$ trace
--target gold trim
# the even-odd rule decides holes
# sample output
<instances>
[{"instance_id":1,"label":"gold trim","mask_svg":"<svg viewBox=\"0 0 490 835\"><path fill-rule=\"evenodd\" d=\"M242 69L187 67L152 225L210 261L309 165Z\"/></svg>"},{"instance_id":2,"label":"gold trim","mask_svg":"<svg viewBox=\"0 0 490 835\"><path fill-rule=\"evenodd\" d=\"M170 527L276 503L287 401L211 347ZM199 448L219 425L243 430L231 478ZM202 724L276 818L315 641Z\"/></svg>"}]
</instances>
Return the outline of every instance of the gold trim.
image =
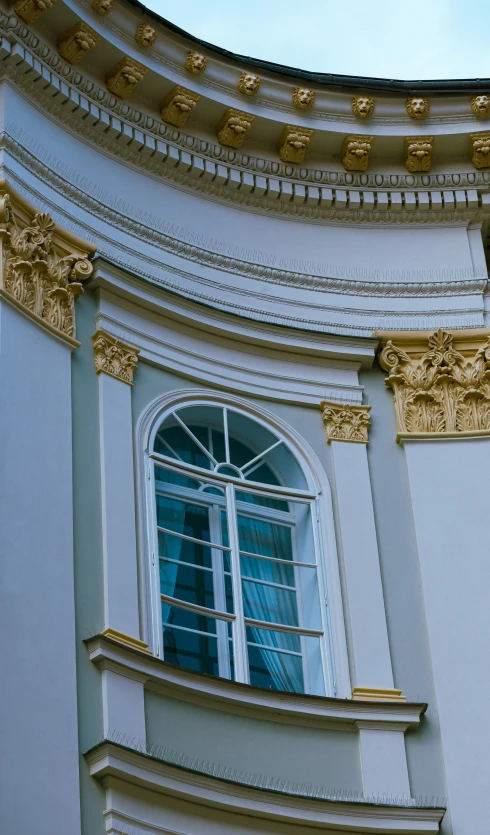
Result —
<instances>
[{"instance_id":1,"label":"gold trim","mask_svg":"<svg viewBox=\"0 0 490 835\"><path fill-rule=\"evenodd\" d=\"M111 639L125 646L152 654L147 643L126 634L110 628L107 628L102 631L101 635Z\"/></svg>"},{"instance_id":2,"label":"gold trim","mask_svg":"<svg viewBox=\"0 0 490 835\"><path fill-rule=\"evenodd\" d=\"M372 406L359 404L346 404L325 400L320 403L327 442L338 441L362 444L368 444L368 429L371 424L369 414Z\"/></svg>"},{"instance_id":3,"label":"gold trim","mask_svg":"<svg viewBox=\"0 0 490 835\"><path fill-rule=\"evenodd\" d=\"M389 373L384 383L393 390L397 427L397 442L403 439L443 439L490 436L490 330L484 329L450 332L440 329L433 333L422 332L410 333L380 333L382 340L382 349L379 358L380 366Z\"/></svg>"},{"instance_id":4,"label":"gold trim","mask_svg":"<svg viewBox=\"0 0 490 835\"><path fill-rule=\"evenodd\" d=\"M354 687L352 690L352 700L357 701L382 702L406 702L406 697L402 695L402 691L397 689L374 688L364 687Z\"/></svg>"},{"instance_id":5,"label":"gold trim","mask_svg":"<svg viewBox=\"0 0 490 835\"><path fill-rule=\"evenodd\" d=\"M133 385L133 374L137 366L139 349L133 347L121 342L113 336L102 329L98 329L92 336L94 351L94 363L97 374L104 373L120 381L129 385Z\"/></svg>"},{"instance_id":6,"label":"gold trim","mask_svg":"<svg viewBox=\"0 0 490 835\"><path fill-rule=\"evenodd\" d=\"M0 182L0 295L36 322L76 347L80 344L75 337L75 301L83 292L83 283L92 275L93 267L88 258L96 248L58 227L49 214L37 211L29 202L19 196L2 178Z\"/></svg>"}]
</instances>

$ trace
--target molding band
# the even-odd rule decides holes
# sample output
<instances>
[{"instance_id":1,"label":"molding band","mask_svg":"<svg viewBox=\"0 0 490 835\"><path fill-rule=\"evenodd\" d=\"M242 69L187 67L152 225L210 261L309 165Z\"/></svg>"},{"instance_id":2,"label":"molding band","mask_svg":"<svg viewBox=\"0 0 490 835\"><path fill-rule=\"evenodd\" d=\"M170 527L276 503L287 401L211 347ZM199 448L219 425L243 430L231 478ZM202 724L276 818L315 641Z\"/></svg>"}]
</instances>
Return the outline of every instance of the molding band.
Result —
<instances>
[{"instance_id":1,"label":"molding band","mask_svg":"<svg viewBox=\"0 0 490 835\"><path fill-rule=\"evenodd\" d=\"M101 635L128 647L152 654L147 643L121 632L114 630L109 627L102 631Z\"/></svg>"}]
</instances>

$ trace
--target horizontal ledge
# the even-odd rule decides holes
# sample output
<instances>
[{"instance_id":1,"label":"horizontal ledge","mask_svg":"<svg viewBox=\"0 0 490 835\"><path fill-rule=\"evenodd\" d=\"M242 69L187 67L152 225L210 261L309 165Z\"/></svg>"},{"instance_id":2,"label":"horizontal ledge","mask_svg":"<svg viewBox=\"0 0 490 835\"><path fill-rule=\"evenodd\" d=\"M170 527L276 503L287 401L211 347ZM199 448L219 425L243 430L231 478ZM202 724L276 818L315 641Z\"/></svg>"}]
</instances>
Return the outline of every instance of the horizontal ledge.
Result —
<instances>
[{"instance_id":1,"label":"horizontal ledge","mask_svg":"<svg viewBox=\"0 0 490 835\"><path fill-rule=\"evenodd\" d=\"M92 776L101 779L108 778L117 779L155 792L155 796L165 795L237 814L294 824L340 830L346 832L401 833L408 835L419 833L437 833L445 812L444 808L417 806L415 801L397 805L395 798L391 804L389 798L349 800L336 800L315 796L306 794L307 787L292 787L291 793L267 786L244 784L237 779L212 776L204 771L194 770L110 741L103 741L85 754Z\"/></svg>"},{"instance_id":2,"label":"horizontal ledge","mask_svg":"<svg viewBox=\"0 0 490 835\"><path fill-rule=\"evenodd\" d=\"M136 648L124 645L103 635L97 635L85 641L91 660L99 666L121 671L126 676L133 674L146 677L146 686L168 695L203 705L213 709L258 716L276 722L315 726L342 725L348 730L355 731L357 721L400 725L400 731L409 726L416 727L427 708L425 703L366 701L315 696L277 691L271 691L179 668Z\"/></svg>"},{"instance_id":3,"label":"horizontal ledge","mask_svg":"<svg viewBox=\"0 0 490 835\"><path fill-rule=\"evenodd\" d=\"M396 438L396 442L401 444L407 441L414 440L434 441L435 440L462 440L470 438L490 438L490 429L485 430L472 430L461 432L417 432L397 433Z\"/></svg>"}]
</instances>

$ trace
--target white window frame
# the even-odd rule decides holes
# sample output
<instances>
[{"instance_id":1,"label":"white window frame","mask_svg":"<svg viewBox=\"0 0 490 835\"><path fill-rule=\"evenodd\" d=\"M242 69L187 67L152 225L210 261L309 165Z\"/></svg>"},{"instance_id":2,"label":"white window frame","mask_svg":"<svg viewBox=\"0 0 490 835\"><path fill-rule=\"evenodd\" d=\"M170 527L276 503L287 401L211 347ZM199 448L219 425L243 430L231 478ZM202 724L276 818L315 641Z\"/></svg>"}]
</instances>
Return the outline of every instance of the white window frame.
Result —
<instances>
[{"instance_id":1,"label":"white window frame","mask_svg":"<svg viewBox=\"0 0 490 835\"><path fill-rule=\"evenodd\" d=\"M162 657L160 590L158 574L158 550L155 546L155 487L153 479L153 465L156 460L165 467L183 473L223 485L231 482L241 489L250 489L280 498L313 502L312 522L323 633L320 640L326 696L350 697L350 681L333 518L329 483L324 471L313 452L299 435L275 416L240 398L217 392L187 390L163 395L153 402L139 420L136 432L137 452L140 464L139 494L140 552L142 631L154 654ZM227 407L241 413L276 435L294 457L304 475L308 489L304 491L252 482L203 470L181 462L175 462L153 452L155 437L161 424L169 413L181 408L199 406ZM246 680L245 674L238 675L236 652L235 648L235 680ZM276 624L260 623L260 627L279 631ZM238 542L233 547L238 555ZM301 627L300 632L309 632ZM270 509L266 509L270 519Z\"/></svg>"}]
</instances>

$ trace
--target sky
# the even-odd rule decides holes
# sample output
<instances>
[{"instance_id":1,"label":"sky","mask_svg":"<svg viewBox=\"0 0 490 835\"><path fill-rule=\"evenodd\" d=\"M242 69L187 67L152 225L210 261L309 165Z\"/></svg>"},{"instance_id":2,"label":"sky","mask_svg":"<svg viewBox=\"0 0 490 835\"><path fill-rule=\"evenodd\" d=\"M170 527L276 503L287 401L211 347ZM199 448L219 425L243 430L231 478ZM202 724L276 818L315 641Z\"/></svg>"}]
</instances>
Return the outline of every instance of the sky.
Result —
<instances>
[{"instance_id":1,"label":"sky","mask_svg":"<svg viewBox=\"0 0 490 835\"><path fill-rule=\"evenodd\" d=\"M410 80L453 78L490 78L490 3L480 0L385 0L255 0L180 0L143 0L148 7L193 35L234 52L312 71Z\"/></svg>"}]
</instances>

